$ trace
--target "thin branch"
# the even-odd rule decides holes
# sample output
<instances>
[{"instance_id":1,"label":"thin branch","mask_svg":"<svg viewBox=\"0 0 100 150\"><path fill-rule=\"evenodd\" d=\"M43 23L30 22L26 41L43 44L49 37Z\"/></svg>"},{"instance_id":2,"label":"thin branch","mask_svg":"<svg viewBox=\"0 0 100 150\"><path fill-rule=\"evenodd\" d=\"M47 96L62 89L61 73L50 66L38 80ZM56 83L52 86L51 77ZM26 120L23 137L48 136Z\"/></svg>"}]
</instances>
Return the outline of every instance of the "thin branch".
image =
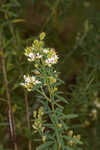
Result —
<instances>
[{"instance_id":1,"label":"thin branch","mask_svg":"<svg viewBox=\"0 0 100 150\"><path fill-rule=\"evenodd\" d=\"M0 34L0 46L1 52L2 50L1 57L2 69L4 78L4 82L6 89L6 94L8 105L8 113L9 125L11 137L11 139L14 145L14 150L17 150L16 137L15 126L14 121L14 117L11 105L11 98L8 85L7 74L5 64L5 57L3 53L2 42L1 43L2 39L1 32Z\"/></svg>"},{"instance_id":2,"label":"thin branch","mask_svg":"<svg viewBox=\"0 0 100 150\"><path fill-rule=\"evenodd\" d=\"M24 90L25 101L26 109L26 115L27 127L29 131L30 132L31 132L30 119L29 105L28 100L28 96L26 91ZM29 150L32 150L32 142L29 138L28 145Z\"/></svg>"}]
</instances>

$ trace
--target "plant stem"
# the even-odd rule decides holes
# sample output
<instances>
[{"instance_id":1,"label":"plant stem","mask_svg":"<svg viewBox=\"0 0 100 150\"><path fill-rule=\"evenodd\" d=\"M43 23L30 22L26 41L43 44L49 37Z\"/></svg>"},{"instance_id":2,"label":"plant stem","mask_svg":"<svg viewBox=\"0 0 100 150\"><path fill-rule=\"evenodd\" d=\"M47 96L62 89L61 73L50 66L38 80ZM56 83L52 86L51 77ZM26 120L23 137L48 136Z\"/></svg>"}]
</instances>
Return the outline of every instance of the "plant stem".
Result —
<instances>
[{"instance_id":1,"label":"plant stem","mask_svg":"<svg viewBox=\"0 0 100 150\"><path fill-rule=\"evenodd\" d=\"M54 104L52 100L53 98L52 92L52 88L49 84L48 82L48 89L50 97L50 101L53 113L54 111Z\"/></svg>"},{"instance_id":2,"label":"plant stem","mask_svg":"<svg viewBox=\"0 0 100 150\"><path fill-rule=\"evenodd\" d=\"M54 104L51 104L52 108L53 113L54 111Z\"/></svg>"},{"instance_id":3,"label":"plant stem","mask_svg":"<svg viewBox=\"0 0 100 150\"><path fill-rule=\"evenodd\" d=\"M58 144L58 150L61 150L61 146L62 145Z\"/></svg>"},{"instance_id":4,"label":"plant stem","mask_svg":"<svg viewBox=\"0 0 100 150\"><path fill-rule=\"evenodd\" d=\"M30 120L29 108L28 97L27 93L24 89L25 102L26 108L26 114L27 128L29 129L29 133L31 131ZM28 144L29 150L32 150L32 142L29 138Z\"/></svg>"},{"instance_id":5,"label":"plant stem","mask_svg":"<svg viewBox=\"0 0 100 150\"><path fill-rule=\"evenodd\" d=\"M8 85L7 74L5 66L5 58L3 52L2 44L0 41L0 50L1 48L2 54L1 56L2 68L4 78L4 82L6 89L6 94L8 105L8 113L9 125L11 137L11 139L14 144L14 150L17 150L16 137L15 125L14 121L14 117L11 105L11 98ZM0 40L1 42L2 41L1 32L0 35Z\"/></svg>"}]
</instances>

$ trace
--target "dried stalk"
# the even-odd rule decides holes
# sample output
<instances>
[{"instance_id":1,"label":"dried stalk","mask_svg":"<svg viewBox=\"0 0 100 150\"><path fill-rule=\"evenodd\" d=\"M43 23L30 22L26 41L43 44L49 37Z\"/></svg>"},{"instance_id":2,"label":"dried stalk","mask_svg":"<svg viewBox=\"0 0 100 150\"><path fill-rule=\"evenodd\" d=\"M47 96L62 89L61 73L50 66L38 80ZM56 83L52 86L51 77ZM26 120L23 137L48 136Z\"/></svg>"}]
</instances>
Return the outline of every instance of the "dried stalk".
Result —
<instances>
[{"instance_id":1,"label":"dried stalk","mask_svg":"<svg viewBox=\"0 0 100 150\"><path fill-rule=\"evenodd\" d=\"M28 96L26 91L24 90L25 101L26 109L26 115L27 127L30 133L31 130L30 121L30 114L29 109ZM29 138L28 145L29 150L32 150L32 142Z\"/></svg>"},{"instance_id":2,"label":"dried stalk","mask_svg":"<svg viewBox=\"0 0 100 150\"><path fill-rule=\"evenodd\" d=\"M14 117L11 105L11 98L8 85L7 74L5 64L5 57L3 53L2 42L1 44L2 39L1 34L0 32L0 42L1 56L2 69L4 78L4 82L6 89L6 94L8 106L8 114L9 126L11 138L11 140L14 146L14 150L17 150L16 137L15 126L14 121Z\"/></svg>"}]
</instances>

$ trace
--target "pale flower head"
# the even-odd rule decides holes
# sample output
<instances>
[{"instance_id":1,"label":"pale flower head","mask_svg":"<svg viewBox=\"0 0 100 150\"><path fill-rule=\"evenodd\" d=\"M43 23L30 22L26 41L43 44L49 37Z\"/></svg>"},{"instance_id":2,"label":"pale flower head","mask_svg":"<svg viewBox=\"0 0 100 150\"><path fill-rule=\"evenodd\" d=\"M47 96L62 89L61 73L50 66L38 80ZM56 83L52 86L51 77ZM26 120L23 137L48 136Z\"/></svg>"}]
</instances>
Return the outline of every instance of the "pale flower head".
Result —
<instances>
[{"instance_id":1,"label":"pale flower head","mask_svg":"<svg viewBox=\"0 0 100 150\"><path fill-rule=\"evenodd\" d=\"M41 81L35 80L35 84L41 84Z\"/></svg>"},{"instance_id":2,"label":"pale flower head","mask_svg":"<svg viewBox=\"0 0 100 150\"><path fill-rule=\"evenodd\" d=\"M51 64L56 64L58 60L58 56L57 55L53 55L55 56L49 58L45 60L45 63L49 66L53 65Z\"/></svg>"},{"instance_id":3,"label":"pale flower head","mask_svg":"<svg viewBox=\"0 0 100 150\"><path fill-rule=\"evenodd\" d=\"M33 53L29 53L28 58L29 56L28 60L30 61L34 61L35 59L35 54Z\"/></svg>"},{"instance_id":4,"label":"pale flower head","mask_svg":"<svg viewBox=\"0 0 100 150\"><path fill-rule=\"evenodd\" d=\"M36 55L36 59L37 57L38 59L42 58L42 54L41 56L38 52Z\"/></svg>"},{"instance_id":5,"label":"pale flower head","mask_svg":"<svg viewBox=\"0 0 100 150\"><path fill-rule=\"evenodd\" d=\"M28 91L31 91L33 87L37 84L41 84L41 83L38 79L37 81L35 76L31 76L27 75L29 76L24 75L24 83L21 83L21 85L25 87Z\"/></svg>"},{"instance_id":6,"label":"pale flower head","mask_svg":"<svg viewBox=\"0 0 100 150\"><path fill-rule=\"evenodd\" d=\"M32 76L31 79L33 82L36 80L34 76Z\"/></svg>"},{"instance_id":7,"label":"pale flower head","mask_svg":"<svg viewBox=\"0 0 100 150\"><path fill-rule=\"evenodd\" d=\"M30 83L31 81L30 77L25 75L24 74L24 79L26 83Z\"/></svg>"},{"instance_id":8,"label":"pale flower head","mask_svg":"<svg viewBox=\"0 0 100 150\"><path fill-rule=\"evenodd\" d=\"M47 49L43 49L44 54L45 53L48 53L50 51Z\"/></svg>"}]
</instances>

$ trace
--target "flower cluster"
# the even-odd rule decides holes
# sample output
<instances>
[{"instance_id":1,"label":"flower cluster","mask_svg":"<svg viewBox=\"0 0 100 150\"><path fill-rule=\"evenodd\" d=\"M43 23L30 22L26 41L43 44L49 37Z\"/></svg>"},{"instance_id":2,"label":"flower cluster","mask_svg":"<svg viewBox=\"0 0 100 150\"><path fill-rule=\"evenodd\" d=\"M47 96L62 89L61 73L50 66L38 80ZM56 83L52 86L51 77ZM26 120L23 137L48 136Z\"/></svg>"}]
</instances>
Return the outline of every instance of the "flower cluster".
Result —
<instances>
[{"instance_id":1,"label":"flower cluster","mask_svg":"<svg viewBox=\"0 0 100 150\"><path fill-rule=\"evenodd\" d=\"M45 64L49 66L50 67L54 64L56 64L58 60L58 56L56 54L55 50L51 49L52 50L49 50L48 54L47 52L48 56L47 54L47 59L45 60Z\"/></svg>"},{"instance_id":2,"label":"flower cluster","mask_svg":"<svg viewBox=\"0 0 100 150\"><path fill-rule=\"evenodd\" d=\"M43 107L41 107L37 110L39 111L34 111L33 113L34 121L33 119L34 123L32 126L35 130L35 132L41 131L41 133L43 133L45 128L44 126L43 128L43 123L42 119L44 114L43 109Z\"/></svg>"},{"instance_id":3,"label":"flower cluster","mask_svg":"<svg viewBox=\"0 0 100 150\"><path fill-rule=\"evenodd\" d=\"M97 110L96 109L92 109L89 115L90 116L92 117L92 120L96 120L97 116Z\"/></svg>"},{"instance_id":4,"label":"flower cluster","mask_svg":"<svg viewBox=\"0 0 100 150\"><path fill-rule=\"evenodd\" d=\"M28 91L31 91L34 86L38 84L42 84L40 83L42 82L41 78L40 70L42 70L41 68L45 66L45 68L47 67L51 67L52 65L57 63L58 59L58 55L57 57L55 50L53 49L48 48L44 48L44 44L43 40L45 36L45 33L41 33L40 35L40 39L39 40L35 40L32 44L32 46L26 48L25 51L25 56L27 56L29 62L33 62L35 68L34 70L34 74L39 76L38 77L38 78L39 80L35 79L37 78L33 76L31 76L27 75L29 76L24 75L24 83L21 83L21 85L25 87ZM52 84L56 82L56 81L57 80L52 77L50 77L50 81ZM40 81L39 81L40 79L41 81Z\"/></svg>"},{"instance_id":5,"label":"flower cluster","mask_svg":"<svg viewBox=\"0 0 100 150\"><path fill-rule=\"evenodd\" d=\"M78 144L81 144L80 138L81 138L79 134L77 135L73 135L73 131L71 130L68 132L68 136L72 138L68 140L67 144L70 146Z\"/></svg>"},{"instance_id":6,"label":"flower cluster","mask_svg":"<svg viewBox=\"0 0 100 150\"><path fill-rule=\"evenodd\" d=\"M42 57L42 56L39 52L35 53L37 52L34 52L34 48L30 47L28 47L27 49L26 47L25 54L28 58L28 61L33 62L37 59L43 58Z\"/></svg>"},{"instance_id":7,"label":"flower cluster","mask_svg":"<svg viewBox=\"0 0 100 150\"><path fill-rule=\"evenodd\" d=\"M29 76L24 75L24 83L21 83L21 85L25 87L28 91L31 91L34 86L38 84L41 84L41 81L37 80L35 76L31 76L27 75Z\"/></svg>"},{"instance_id":8,"label":"flower cluster","mask_svg":"<svg viewBox=\"0 0 100 150\"><path fill-rule=\"evenodd\" d=\"M58 60L58 55L57 57L56 53L54 49L44 48L43 45L43 41L41 40L43 40L45 36L44 35L46 34L43 33L41 34L40 35L40 40L35 40L32 45L32 46L29 47L25 49L25 56L29 57L28 58L28 61L37 63L38 61L42 59L43 62L44 60L45 65L49 66L50 67L54 64L56 64Z\"/></svg>"}]
</instances>

